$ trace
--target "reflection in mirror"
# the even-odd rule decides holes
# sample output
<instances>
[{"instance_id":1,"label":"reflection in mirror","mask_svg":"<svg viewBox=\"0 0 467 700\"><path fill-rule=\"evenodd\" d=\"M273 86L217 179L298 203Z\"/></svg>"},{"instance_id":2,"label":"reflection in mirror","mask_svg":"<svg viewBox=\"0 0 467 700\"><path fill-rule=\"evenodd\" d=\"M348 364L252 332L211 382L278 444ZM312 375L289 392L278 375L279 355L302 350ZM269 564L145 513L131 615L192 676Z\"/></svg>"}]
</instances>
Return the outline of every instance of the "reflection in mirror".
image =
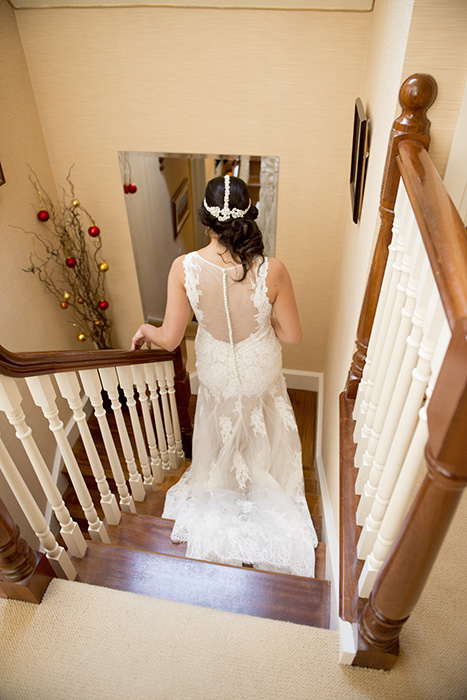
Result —
<instances>
[{"instance_id":1,"label":"reflection in mirror","mask_svg":"<svg viewBox=\"0 0 467 700\"><path fill-rule=\"evenodd\" d=\"M266 255L274 256L279 157L270 156L178 154L122 151L119 155L119 159L140 292L145 322L159 323L163 319L166 303L166 283L172 261L179 255L204 247L209 242L204 227L198 220L197 211L202 202L207 182L214 177L230 174L240 177L248 183L251 199L259 211L258 224L263 234Z\"/></svg>"}]
</instances>

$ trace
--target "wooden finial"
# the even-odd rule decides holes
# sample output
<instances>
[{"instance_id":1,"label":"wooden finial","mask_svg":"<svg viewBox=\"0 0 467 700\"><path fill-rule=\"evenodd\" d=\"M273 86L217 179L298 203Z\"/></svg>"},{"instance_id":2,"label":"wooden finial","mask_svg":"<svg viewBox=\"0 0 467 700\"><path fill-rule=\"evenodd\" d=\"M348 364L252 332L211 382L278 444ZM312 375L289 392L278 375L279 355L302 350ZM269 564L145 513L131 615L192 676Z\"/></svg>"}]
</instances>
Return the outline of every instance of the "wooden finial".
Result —
<instances>
[{"instance_id":1,"label":"wooden finial","mask_svg":"<svg viewBox=\"0 0 467 700\"><path fill-rule=\"evenodd\" d=\"M401 87L399 95L399 100L403 110L401 115L397 118L394 124L394 129L405 133L412 132L420 133L429 130L430 121L427 119L426 113L436 99L437 93L437 86L436 82L432 76L428 74L414 74L405 80Z\"/></svg>"}]
</instances>

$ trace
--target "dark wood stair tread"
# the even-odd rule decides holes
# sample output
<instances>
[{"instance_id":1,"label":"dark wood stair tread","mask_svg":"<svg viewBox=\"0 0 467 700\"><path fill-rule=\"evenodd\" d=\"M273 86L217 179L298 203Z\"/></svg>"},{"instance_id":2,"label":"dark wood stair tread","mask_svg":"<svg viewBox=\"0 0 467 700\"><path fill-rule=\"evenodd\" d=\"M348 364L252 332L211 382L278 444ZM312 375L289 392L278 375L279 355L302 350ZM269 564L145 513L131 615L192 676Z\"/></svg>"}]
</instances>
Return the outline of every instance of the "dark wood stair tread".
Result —
<instances>
[{"instance_id":1,"label":"dark wood stair tread","mask_svg":"<svg viewBox=\"0 0 467 700\"><path fill-rule=\"evenodd\" d=\"M107 529L112 545L143 550L152 552L182 556L186 555L186 543L174 544L170 538L174 521L157 517L153 517L146 515L122 513L121 522L117 525L111 526L106 524Z\"/></svg>"},{"instance_id":2,"label":"dark wood stair tread","mask_svg":"<svg viewBox=\"0 0 467 700\"><path fill-rule=\"evenodd\" d=\"M186 556L186 543L173 543L170 538L174 522L171 520L136 514L122 513L121 523L113 526L106 525L112 545L158 553L180 556ZM325 579L326 556L326 545L320 542L315 551L316 562L315 567L315 579Z\"/></svg>"},{"instance_id":3,"label":"dark wood stair tread","mask_svg":"<svg viewBox=\"0 0 467 700\"><path fill-rule=\"evenodd\" d=\"M72 558L78 573L78 580L87 583L150 596L238 613L324 628L329 628L330 602L330 581L258 571L253 569L204 562L170 555L133 550L110 545L103 545L90 541L84 558Z\"/></svg>"}]
</instances>

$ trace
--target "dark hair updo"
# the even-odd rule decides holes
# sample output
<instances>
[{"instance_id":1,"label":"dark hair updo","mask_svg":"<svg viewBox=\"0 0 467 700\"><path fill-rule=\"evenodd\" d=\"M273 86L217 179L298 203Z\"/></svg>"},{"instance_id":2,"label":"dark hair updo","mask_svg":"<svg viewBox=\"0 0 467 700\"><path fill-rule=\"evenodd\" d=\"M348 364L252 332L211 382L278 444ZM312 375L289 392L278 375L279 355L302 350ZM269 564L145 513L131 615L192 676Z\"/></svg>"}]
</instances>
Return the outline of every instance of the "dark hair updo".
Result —
<instances>
[{"instance_id":1,"label":"dark hair updo","mask_svg":"<svg viewBox=\"0 0 467 700\"><path fill-rule=\"evenodd\" d=\"M243 274L240 281L244 280L248 271L255 259L259 256L264 262L264 246L261 232L255 221L258 215L258 209L252 204L244 215L237 218L231 217L225 221L221 221L211 213L207 211L203 203L198 212L200 222L216 233L219 241L231 255L233 260L238 264L242 264ZM245 210L249 206L250 198L247 185L242 179L230 175L229 181L230 187L228 206L230 210L236 209ZM205 193L205 201L209 207L218 207L222 210L224 206L225 184L225 177L217 177L208 182Z\"/></svg>"}]
</instances>

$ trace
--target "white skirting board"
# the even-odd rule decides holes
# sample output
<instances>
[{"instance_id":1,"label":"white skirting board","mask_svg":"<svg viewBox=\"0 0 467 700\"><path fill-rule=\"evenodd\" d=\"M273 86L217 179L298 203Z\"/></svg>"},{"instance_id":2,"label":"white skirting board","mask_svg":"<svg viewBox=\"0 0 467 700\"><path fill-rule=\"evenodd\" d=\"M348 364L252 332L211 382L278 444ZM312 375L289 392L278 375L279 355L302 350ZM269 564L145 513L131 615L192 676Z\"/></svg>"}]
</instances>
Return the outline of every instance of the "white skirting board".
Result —
<instances>
[{"instance_id":1,"label":"white skirting board","mask_svg":"<svg viewBox=\"0 0 467 700\"><path fill-rule=\"evenodd\" d=\"M340 621L338 616L339 606L339 539L330 499L324 467L321 455L316 455L316 462L318 479L323 511L323 532L322 539L326 544L326 578L330 580L331 584L330 617L330 629L336 630L340 628Z\"/></svg>"}]
</instances>

